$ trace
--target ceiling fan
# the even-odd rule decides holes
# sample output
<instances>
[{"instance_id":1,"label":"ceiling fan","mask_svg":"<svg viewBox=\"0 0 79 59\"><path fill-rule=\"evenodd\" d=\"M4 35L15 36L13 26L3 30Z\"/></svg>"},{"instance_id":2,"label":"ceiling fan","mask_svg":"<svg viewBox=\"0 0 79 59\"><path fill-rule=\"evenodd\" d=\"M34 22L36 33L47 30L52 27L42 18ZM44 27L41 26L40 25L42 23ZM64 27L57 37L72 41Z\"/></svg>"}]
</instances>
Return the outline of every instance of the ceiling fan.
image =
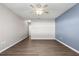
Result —
<instances>
[{"instance_id":1,"label":"ceiling fan","mask_svg":"<svg viewBox=\"0 0 79 59\"><path fill-rule=\"evenodd\" d=\"M44 13L48 14L49 12L47 10L48 5L44 4L46 5L40 4L31 4L33 5L29 5L33 8L33 13L39 16L40 15L44 14Z\"/></svg>"}]
</instances>

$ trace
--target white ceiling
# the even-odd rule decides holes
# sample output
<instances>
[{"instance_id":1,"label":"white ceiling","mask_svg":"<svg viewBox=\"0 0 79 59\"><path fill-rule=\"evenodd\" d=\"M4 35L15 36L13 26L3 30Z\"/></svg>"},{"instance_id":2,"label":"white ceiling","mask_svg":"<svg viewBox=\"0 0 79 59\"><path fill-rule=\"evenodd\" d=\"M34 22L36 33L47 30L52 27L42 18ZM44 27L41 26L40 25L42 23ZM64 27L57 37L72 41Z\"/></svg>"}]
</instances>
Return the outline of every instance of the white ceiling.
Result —
<instances>
[{"instance_id":1,"label":"white ceiling","mask_svg":"<svg viewBox=\"0 0 79 59\"><path fill-rule=\"evenodd\" d=\"M31 12L33 12L31 7L29 6L32 4L28 3L4 3L4 5L5 5L15 13L19 16L21 16L23 18L33 18L31 19L35 18L33 19L38 18L56 18L57 17L69 9L73 6L76 4L70 3L46 3L48 6L47 10L50 12L48 14L44 14L40 16L35 15Z\"/></svg>"}]
</instances>

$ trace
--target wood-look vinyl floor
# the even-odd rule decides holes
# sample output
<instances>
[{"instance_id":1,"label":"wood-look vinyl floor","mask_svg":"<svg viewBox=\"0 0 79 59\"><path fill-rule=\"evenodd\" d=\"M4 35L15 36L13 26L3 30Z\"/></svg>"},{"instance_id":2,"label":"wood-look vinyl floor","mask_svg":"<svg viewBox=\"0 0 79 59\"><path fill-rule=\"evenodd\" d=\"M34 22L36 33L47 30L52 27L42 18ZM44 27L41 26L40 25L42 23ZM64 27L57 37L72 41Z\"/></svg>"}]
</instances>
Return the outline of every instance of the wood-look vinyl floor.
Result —
<instances>
[{"instance_id":1,"label":"wood-look vinyl floor","mask_svg":"<svg viewBox=\"0 0 79 59\"><path fill-rule=\"evenodd\" d=\"M0 52L0 56L79 56L79 54L76 53L65 46L55 40L32 40L28 39L30 40L26 39L20 42L14 46L1 53Z\"/></svg>"}]
</instances>

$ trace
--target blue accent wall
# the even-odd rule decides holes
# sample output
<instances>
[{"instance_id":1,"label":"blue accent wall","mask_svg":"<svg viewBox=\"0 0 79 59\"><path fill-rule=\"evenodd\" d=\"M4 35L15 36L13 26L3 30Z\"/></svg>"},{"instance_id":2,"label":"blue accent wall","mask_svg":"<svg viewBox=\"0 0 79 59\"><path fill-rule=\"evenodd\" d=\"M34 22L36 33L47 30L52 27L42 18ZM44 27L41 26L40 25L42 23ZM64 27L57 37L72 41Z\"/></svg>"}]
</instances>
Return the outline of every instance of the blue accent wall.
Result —
<instances>
[{"instance_id":1,"label":"blue accent wall","mask_svg":"<svg viewBox=\"0 0 79 59\"><path fill-rule=\"evenodd\" d=\"M55 27L56 31L55 35L57 39L61 41L75 49L79 51L79 4L76 5L72 8L66 12L62 15L57 18L56 18L55 22L56 28Z\"/></svg>"}]
</instances>

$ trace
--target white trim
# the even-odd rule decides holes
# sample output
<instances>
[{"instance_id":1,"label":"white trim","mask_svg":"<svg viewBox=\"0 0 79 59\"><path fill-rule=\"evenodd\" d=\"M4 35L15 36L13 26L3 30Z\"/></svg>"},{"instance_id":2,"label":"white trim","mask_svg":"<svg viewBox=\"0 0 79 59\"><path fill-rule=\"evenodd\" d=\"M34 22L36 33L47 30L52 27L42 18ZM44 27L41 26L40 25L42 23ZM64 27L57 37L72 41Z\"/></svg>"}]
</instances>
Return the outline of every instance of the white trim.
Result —
<instances>
[{"instance_id":1,"label":"white trim","mask_svg":"<svg viewBox=\"0 0 79 59\"><path fill-rule=\"evenodd\" d=\"M57 39L55 40L64 45L75 52L79 54L79 51L66 44L61 41Z\"/></svg>"},{"instance_id":2,"label":"white trim","mask_svg":"<svg viewBox=\"0 0 79 59\"><path fill-rule=\"evenodd\" d=\"M56 40L55 36L56 28L56 24L55 26L56 23L54 18L54 37Z\"/></svg>"},{"instance_id":3,"label":"white trim","mask_svg":"<svg viewBox=\"0 0 79 59\"><path fill-rule=\"evenodd\" d=\"M31 40L55 40L55 38L31 38Z\"/></svg>"},{"instance_id":4,"label":"white trim","mask_svg":"<svg viewBox=\"0 0 79 59\"><path fill-rule=\"evenodd\" d=\"M17 41L11 45L1 50L0 53L1 53L11 47L23 40L29 36L25 37Z\"/></svg>"}]
</instances>

